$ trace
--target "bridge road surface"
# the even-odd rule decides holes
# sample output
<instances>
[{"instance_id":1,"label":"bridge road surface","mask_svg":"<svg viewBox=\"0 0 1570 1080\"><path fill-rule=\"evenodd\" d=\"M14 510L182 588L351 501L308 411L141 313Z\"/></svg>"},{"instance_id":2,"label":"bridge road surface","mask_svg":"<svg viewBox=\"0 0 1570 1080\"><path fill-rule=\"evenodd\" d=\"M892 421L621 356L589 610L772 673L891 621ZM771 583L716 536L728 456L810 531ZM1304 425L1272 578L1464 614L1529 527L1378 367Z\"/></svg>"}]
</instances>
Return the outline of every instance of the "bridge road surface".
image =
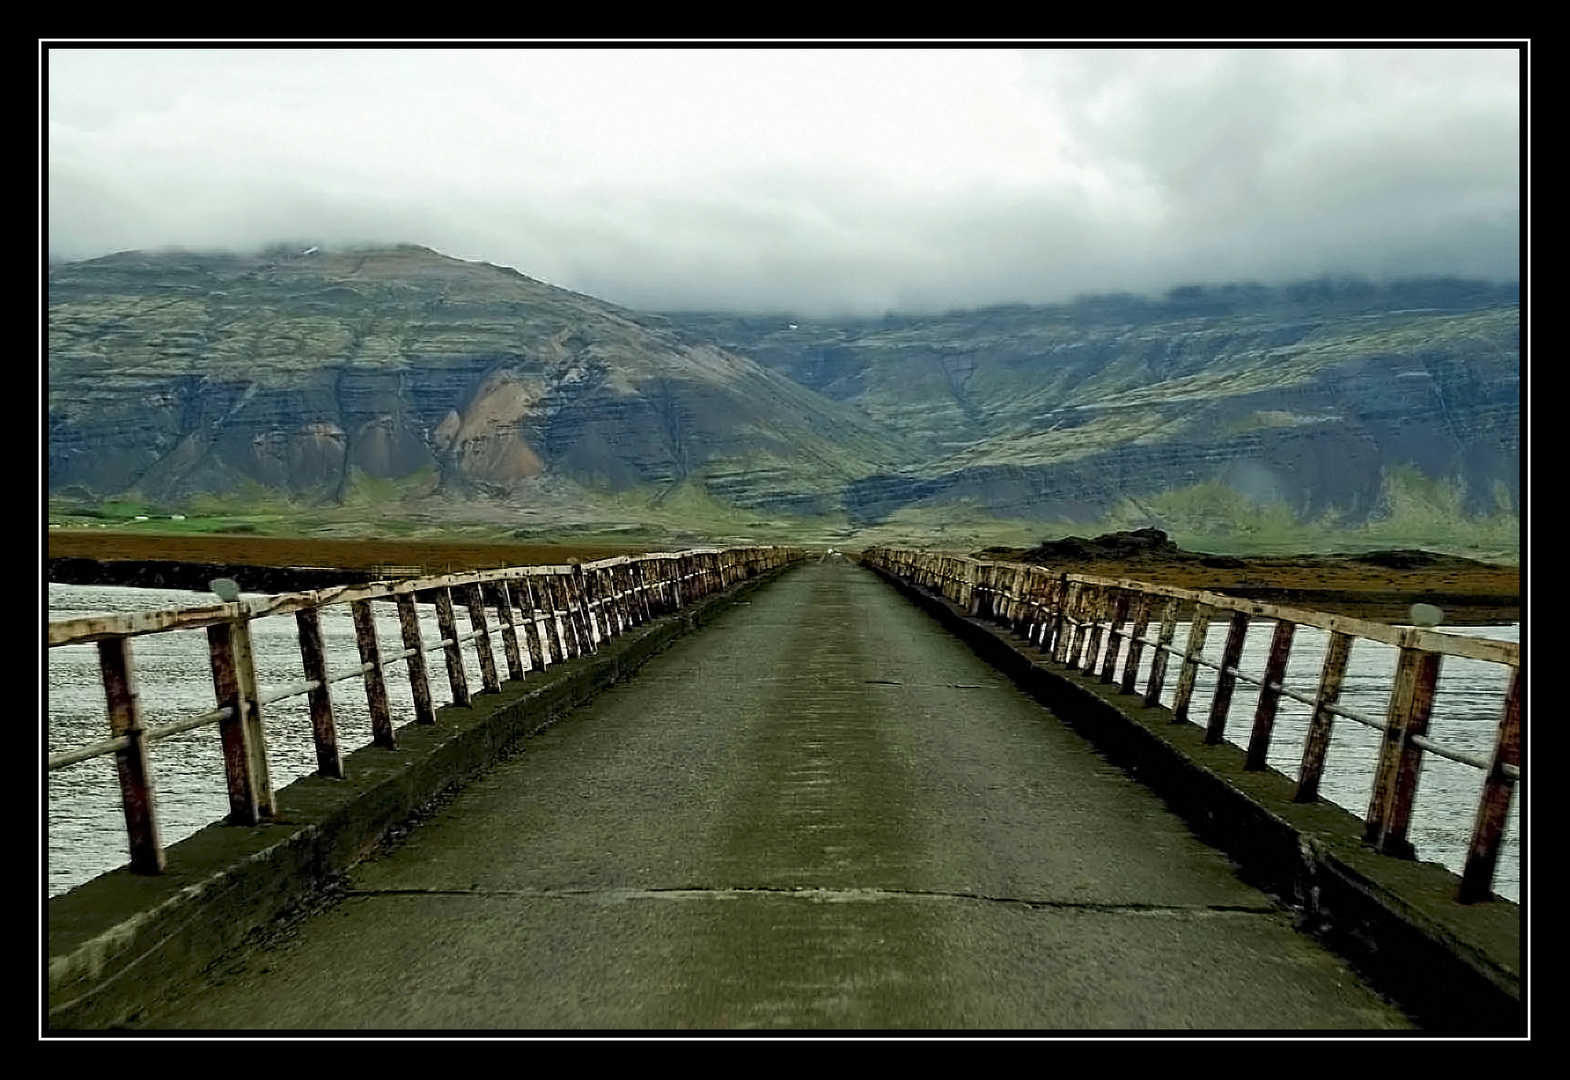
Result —
<instances>
[{"instance_id":1,"label":"bridge road surface","mask_svg":"<svg viewBox=\"0 0 1570 1080\"><path fill-rule=\"evenodd\" d=\"M1224 856L1197 841L1164 805L868 571L833 557L795 569L649 662L640 673L539 734L412 831L402 845L355 868L347 895L259 950L220 965L211 988L141 1017L133 1026L156 1029L1404 1029L1412 1024L1294 926L1290 914L1238 879Z\"/></svg>"}]
</instances>

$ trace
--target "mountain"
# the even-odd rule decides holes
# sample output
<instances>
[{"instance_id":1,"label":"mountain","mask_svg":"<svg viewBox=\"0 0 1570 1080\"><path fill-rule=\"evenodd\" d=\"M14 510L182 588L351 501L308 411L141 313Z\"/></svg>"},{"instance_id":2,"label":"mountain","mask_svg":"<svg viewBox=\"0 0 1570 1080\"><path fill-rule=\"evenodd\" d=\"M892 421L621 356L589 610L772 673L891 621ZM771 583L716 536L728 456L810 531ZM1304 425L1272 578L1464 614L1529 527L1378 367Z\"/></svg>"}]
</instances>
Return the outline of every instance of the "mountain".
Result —
<instances>
[{"instance_id":1,"label":"mountain","mask_svg":"<svg viewBox=\"0 0 1570 1080\"><path fill-rule=\"evenodd\" d=\"M352 252L280 247L258 255L131 252L48 268L48 490L86 502L126 494L171 508L204 493L279 492L308 503L404 503L433 495L454 515L487 506L600 505L630 515L665 498L705 513L735 506L760 515L835 520L853 530L977 519L1160 526L1261 514L1351 528L1389 516L1415 490L1439 517L1514 516L1520 503L1520 306L1517 286L1439 279L1378 284L1328 279L1289 286L1183 287L1158 298L1101 295L1063 304L835 321L783 315L633 312L499 268L409 246Z\"/></svg>"},{"instance_id":2,"label":"mountain","mask_svg":"<svg viewBox=\"0 0 1570 1080\"><path fill-rule=\"evenodd\" d=\"M1222 488L1257 506L1283 506L1301 521L1329 516L1356 525L1388 511L1390 481L1398 476L1448 487L1462 513L1484 515L1519 506L1520 379L1518 286L1436 279L1390 283L1324 280L1280 288L1245 286L1180 288L1157 300L1128 296L1091 297L1059 306L1012 306L934 316L833 321L695 313L669 316L674 324L750 357L864 414L923 452L901 469L856 480L846 492L847 508L860 523L880 521L904 507L974 503L1003 518L1083 522L1175 492Z\"/></svg>"},{"instance_id":3,"label":"mountain","mask_svg":"<svg viewBox=\"0 0 1570 1080\"><path fill-rule=\"evenodd\" d=\"M48 280L48 461L50 490L102 496L131 490L160 504L252 486L330 500L383 480L405 482L404 490L506 498L524 496L551 480L567 480L587 491L672 490L692 482L735 504L818 514L831 508L849 482L900 466L908 451L863 416L739 355L690 338L659 321L483 263L459 261L417 246L367 251L277 250L258 256L132 252L51 268Z\"/></svg>"}]
</instances>

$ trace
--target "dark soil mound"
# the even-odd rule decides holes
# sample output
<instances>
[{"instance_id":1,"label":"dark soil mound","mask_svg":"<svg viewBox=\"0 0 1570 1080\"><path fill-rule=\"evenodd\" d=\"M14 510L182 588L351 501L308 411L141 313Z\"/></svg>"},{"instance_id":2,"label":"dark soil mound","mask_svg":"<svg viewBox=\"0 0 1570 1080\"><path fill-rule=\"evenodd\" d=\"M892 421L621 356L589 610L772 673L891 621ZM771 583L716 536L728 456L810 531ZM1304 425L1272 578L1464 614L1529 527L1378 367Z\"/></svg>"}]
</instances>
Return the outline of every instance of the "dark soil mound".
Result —
<instances>
[{"instance_id":1,"label":"dark soil mound","mask_svg":"<svg viewBox=\"0 0 1570 1080\"><path fill-rule=\"evenodd\" d=\"M1026 561L1050 564L1063 561L1097 559L1118 559L1123 560L1149 558L1172 559L1186 555L1161 529L1145 528L1138 530L1105 534L1094 539L1071 537L1045 542L1020 556Z\"/></svg>"}]
</instances>

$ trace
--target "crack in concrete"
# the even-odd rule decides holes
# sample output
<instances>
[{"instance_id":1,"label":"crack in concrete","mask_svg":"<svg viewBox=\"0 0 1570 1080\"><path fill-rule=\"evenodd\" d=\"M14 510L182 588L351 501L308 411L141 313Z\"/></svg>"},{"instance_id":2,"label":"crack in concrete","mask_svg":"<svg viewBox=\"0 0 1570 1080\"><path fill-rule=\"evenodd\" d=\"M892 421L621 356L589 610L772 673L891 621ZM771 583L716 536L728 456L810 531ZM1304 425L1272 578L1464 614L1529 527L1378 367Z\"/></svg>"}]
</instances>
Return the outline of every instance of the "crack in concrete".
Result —
<instances>
[{"instance_id":1,"label":"crack in concrete","mask_svg":"<svg viewBox=\"0 0 1570 1080\"><path fill-rule=\"evenodd\" d=\"M944 688L967 689L988 689L985 685L977 684L940 683L936 684L907 682L896 680L876 678L861 680L865 684L889 685L898 686L906 686L914 688Z\"/></svg>"},{"instance_id":2,"label":"crack in concrete","mask_svg":"<svg viewBox=\"0 0 1570 1080\"><path fill-rule=\"evenodd\" d=\"M487 898L582 899L622 902L641 899L731 899L752 896L783 896L828 903L863 902L900 899L956 900L1015 905L1036 909L1066 910L1130 914L1169 915L1219 915L1228 914L1279 915L1283 909L1270 905L1216 904L1206 905L1167 905L1137 902L1105 902L993 896L963 892L869 888L834 889L818 887L757 886L753 887L688 886L664 888L530 889L430 888L350 889L343 894L346 899L391 896L453 896Z\"/></svg>"}]
</instances>

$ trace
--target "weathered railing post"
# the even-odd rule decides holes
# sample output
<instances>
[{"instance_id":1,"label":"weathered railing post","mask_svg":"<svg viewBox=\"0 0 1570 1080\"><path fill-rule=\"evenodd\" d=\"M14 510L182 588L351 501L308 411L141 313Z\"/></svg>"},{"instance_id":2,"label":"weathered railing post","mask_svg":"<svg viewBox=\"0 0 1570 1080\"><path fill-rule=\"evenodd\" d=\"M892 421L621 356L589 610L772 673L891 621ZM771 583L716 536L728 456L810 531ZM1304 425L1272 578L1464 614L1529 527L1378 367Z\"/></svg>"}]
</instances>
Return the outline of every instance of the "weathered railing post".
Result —
<instances>
[{"instance_id":1,"label":"weathered railing post","mask_svg":"<svg viewBox=\"0 0 1570 1080\"><path fill-rule=\"evenodd\" d=\"M1177 597L1170 597L1164 608L1156 647L1154 652L1145 690L1145 703L1149 708L1159 705L1169 661L1171 644L1174 638L1181 602Z\"/></svg>"},{"instance_id":2,"label":"weathered railing post","mask_svg":"<svg viewBox=\"0 0 1570 1080\"><path fill-rule=\"evenodd\" d=\"M555 590L550 586L554 575L547 575L543 578L530 578L531 594L536 597L535 604L542 618L545 631L545 638L549 652L549 663L554 664L563 662L568 658L565 631L560 622L555 605Z\"/></svg>"},{"instance_id":3,"label":"weathered railing post","mask_svg":"<svg viewBox=\"0 0 1570 1080\"><path fill-rule=\"evenodd\" d=\"M228 712L219 725L230 803L229 821L234 824L253 825L275 813L274 796L271 785L254 668L248 621L242 614L228 621L208 627L210 657L217 704Z\"/></svg>"},{"instance_id":4,"label":"weathered railing post","mask_svg":"<svg viewBox=\"0 0 1570 1080\"><path fill-rule=\"evenodd\" d=\"M351 603L351 612L356 632L357 646L362 665L365 669L364 682L373 735L373 745L391 749L396 748L396 742L381 664L373 611L369 601L359 600Z\"/></svg>"},{"instance_id":5,"label":"weathered railing post","mask_svg":"<svg viewBox=\"0 0 1570 1080\"><path fill-rule=\"evenodd\" d=\"M434 708L429 687L428 669L425 656L413 587L412 583L395 587L395 600L399 615L400 627L408 668L408 674L416 722L423 724L435 724Z\"/></svg>"},{"instance_id":6,"label":"weathered railing post","mask_svg":"<svg viewBox=\"0 0 1570 1080\"><path fill-rule=\"evenodd\" d=\"M108 708L108 719L112 735L126 737L128 745L115 753L128 839L131 871L141 874L158 874L166 867L166 860L156 819L155 795L140 709L129 639L115 636L98 642L99 659Z\"/></svg>"},{"instance_id":7,"label":"weathered railing post","mask_svg":"<svg viewBox=\"0 0 1570 1080\"><path fill-rule=\"evenodd\" d=\"M1062 593L1055 621L1053 657L1058 663L1069 664L1069 657L1080 632L1078 620L1080 609L1081 582L1072 581L1065 575L1063 580L1066 584L1066 592Z\"/></svg>"},{"instance_id":8,"label":"weathered railing post","mask_svg":"<svg viewBox=\"0 0 1570 1080\"><path fill-rule=\"evenodd\" d=\"M1130 633L1128 654L1119 686L1120 692L1131 695L1134 693L1143 652L1153 598L1149 593L1140 590L1134 602L1133 621Z\"/></svg>"},{"instance_id":9,"label":"weathered railing post","mask_svg":"<svg viewBox=\"0 0 1570 1080\"><path fill-rule=\"evenodd\" d=\"M1423 751L1411 739L1426 733L1442 656L1411 645L1415 630L1404 631L1386 723L1365 830L1365 839L1382 852L1404 858L1415 858L1415 852L1406 835L1420 770Z\"/></svg>"},{"instance_id":10,"label":"weathered railing post","mask_svg":"<svg viewBox=\"0 0 1570 1080\"><path fill-rule=\"evenodd\" d=\"M315 684L308 692L308 696L319 774L340 780L344 775L332 709L330 691L317 609L312 607L296 612L296 622L304 673L307 681Z\"/></svg>"},{"instance_id":11,"label":"weathered railing post","mask_svg":"<svg viewBox=\"0 0 1570 1080\"><path fill-rule=\"evenodd\" d=\"M1107 617L1109 602L1108 590L1101 586L1092 586L1085 614L1087 622L1083 628L1085 632L1084 651L1081 663L1077 649L1075 659L1071 660L1071 665L1088 674L1094 674L1101 647L1103 630L1102 623Z\"/></svg>"},{"instance_id":12,"label":"weathered railing post","mask_svg":"<svg viewBox=\"0 0 1570 1080\"><path fill-rule=\"evenodd\" d=\"M1521 672L1519 668L1512 671L1502 718L1496 736L1495 745L1474 825L1457 898L1461 903L1473 903L1490 898L1498 850L1507 823L1515 782L1505 770L1509 768L1519 769L1520 760L1520 688Z\"/></svg>"},{"instance_id":13,"label":"weathered railing post","mask_svg":"<svg viewBox=\"0 0 1570 1080\"><path fill-rule=\"evenodd\" d=\"M1311 802L1316 800L1332 732L1334 715L1331 710L1338 700L1349 658L1353 636L1347 633L1331 631L1328 639L1315 701L1314 711L1310 719L1294 802Z\"/></svg>"},{"instance_id":14,"label":"weathered railing post","mask_svg":"<svg viewBox=\"0 0 1570 1080\"><path fill-rule=\"evenodd\" d=\"M516 580L513 593L523 619L523 628L526 648L528 652L531 672L543 671L546 662L543 647L540 624L541 620L530 584L529 578L525 575Z\"/></svg>"},{"instance_id":15,"label":"weathered railing post","mask_svg":"<svg viewBox=\"0 0 1570 1080\"><path fill-rule=\"evenodd\" d=\"M629 569L634 591L635 610L639 615L638 624L647 623L655 614L657 597L651 595L647 563L641 559L631 563Z\"/></svg>"},{"instance_id":16,"label":"weathered railing post","mask_svg":"<svg viewBox=\"0 0 1570 1080\"><path fill-rule=\"evenodd\" d=\"M1123 635L1122 627L1127 620L1131 600L1127 590L1114 588L1108 591L1112 594L1111 611L1111 621L1108 629L1106 654L1098 677L1103 684L1110 684L1114 681L1116 665L1122 650Z\"/></svg>"},{"instance_id":17,"label":"weathered railing post","mask_svg":"<svg viewBox=\"0 0 1570 1080\"><path fill-rule=\"evenodd\" d=\"M449 587L444 585L433 590L436 609L452 703L466 708L472 701L468 687L454 609Z\"/></svg>"},{"instance_id":18,"label":"weathered railing post","mask_svg":"<svg viewBox=\"0 0 1570 1080\"><path fill-rule=\"evenodd\" d=\"M1244 612L1235 610L1230 617L1228 633L1212 699L1211 709L1206 728L1205 743L1218 746L1224 739L1227 716L1251 616Z\"/></svg>"},{"instance_id":19,"label":"weathered railing post","mask_svg":"<svg viewBox=\"0 0 1570 1080\"><path fill-rule=\"evenodd\" d=\"M574 565L567 572L556 579L563 605L577 642L577 656L591 655L597 650L588 616L586 601L580 586L580 569Z\"/></svg>"},{"instance_id":20,"label":"weathered railing post","mask_svg":"<svg viewBox=\"0 0 1570 1080\"><path fill-rule=\"evenodd\" d=\"M583 614L592 652L610 637L610 614L600 578L596 571L585 571L581 565L573 563L570 589L578 599L579 607Z\"/></svg>"},{"instance_id":21,"label":"weathered railing post","mask_svg":"<svg viewBox=\"0 0 1570 1080\"><path fill-rule=\"evenodd\" d=\"M1268 750L1294 636L1296 624L1286 619L1278 619L1273 634L1247 751L1245 768L1254 771L1264 770L1267 766Z\"/></svg>"},{"instance_id":22,"label":"weathered railing post","mask_svg":"<svg viewBox=\"0 0 1570 1080\"><path fill-rule=\"evenodd\" d=\"M482 677L482 689L487 692L499 692L500 682L494 659L494 653L489 634L488 620L481 586L476 583L469 585L465 591L467 608L470 616L471 627L475 634L474 641Z\"/></svg>"},{"instance_id":23,"label":"weathered railing post","mask_svg":"<svg viewBox=\"0 0 1570 1080\"><path fill-rule=\"evenodd\" d=\"M1204 603L1198 603L1193 612L1188 642L1180 668L1177 687L1174 695L1173 722L1187 722L1189 705L1193 692L1200 658L1203 652L1210 619L1215 609Z\"/></svg>"},{"instance_id":24,"label":"weathered railing post","mask_svg":"<svg viewBox=\"0 0 1570 1080\"><path fill-rule=\"evenodd\" d=\"M524 679L525 675L517 636L513 601L508 583L505 579L495 583L498 599L496 606L503 643L503 649L509 673L509 679L516 681Z\"/></svg>"}]
</instances>

